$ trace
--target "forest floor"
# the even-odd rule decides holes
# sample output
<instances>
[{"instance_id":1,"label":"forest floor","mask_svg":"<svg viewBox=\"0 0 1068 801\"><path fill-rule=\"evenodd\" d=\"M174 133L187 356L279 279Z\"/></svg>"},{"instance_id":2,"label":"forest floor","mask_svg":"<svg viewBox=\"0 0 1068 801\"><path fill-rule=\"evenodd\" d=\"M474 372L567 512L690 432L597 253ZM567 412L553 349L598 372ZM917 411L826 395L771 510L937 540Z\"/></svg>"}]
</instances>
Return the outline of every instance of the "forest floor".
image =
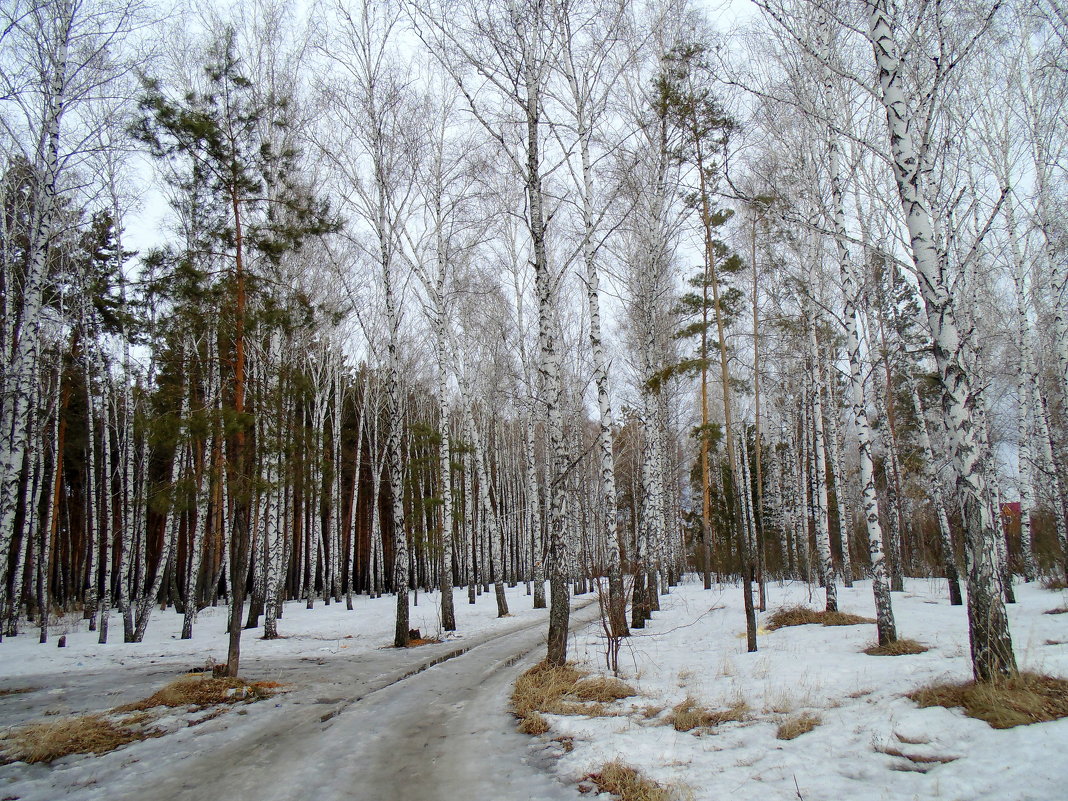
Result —
<instances>
[{"instance_id":1,"label":"forest floor","mask_svg":"<svg viewBox=\"0 0 1068 801\"><path fill-rule=\"evenodd\" d=\"M706 592L692 577L661 599L662 610L625 642L620 655L621 675L639 695L603 705L598 716L546 714L550 730L536 738L518 734L507 700L516 675L543 656L546 610L533 610L522 586L507 591L513 616L498 620L492 592L469 607L464 590L455 593L461 636L442 636L435 594L421 595L411 619L423 636L444 641L404 650L390 648L395 600L355 598L356 610L287 603L278 641L263 641L257 629L244 632L242 676L281 685L273 698L211 710L157 710L151 724L161 735L100 755L72 755L47 764L0 764L0 799L7 801L246 798L381 801L549 801L600 798L592 776L613 760L635 767L683 801L852 801L919 799L1045 801L1064 798L1068 780L1068 719L997 730L954 709L916 707L904 694L935 681L962 681L970 677L965 609L948 605L942 581L910 580L893 598L899 633L930 648L922 654L880 658L862 652L875 641L875 625L766 627L774 610L799 604L822 609L822 593L795 583L769 585L757 654L746 654L740 588L724 585ZM0 642L0 735L23 723L105 711L146 697L186 671L224 660L224 608L203 610L191 640L179 640L180 616L156 612L143 644L121 644L121 625L113 618L112 643L101 647L80 619L57 620L50 644L39 645L34 631ZM1020 668L1068 677L1068 614L1044 614L1068 604L1067 594L1022 583L1009 613ZM605 673L604 638L597 621L597 600L582 595L574 600L571 654L585 671ZM874 616L870 584L859 581L853 589L838 588L841 611ZM672 725L688 713L698 725L685 732ZM69 646L58 649L54 639L65 630Z\"/></svg>"},{"instance_id":2,"label":"forest floor","mask_svg":"<svg viewBox=\"0 0 1068 801\"><path fill-rule=\"evenodd\" d=\"M942 580L906 580L906 592L892 594L899 635L919 641L930 650L907 656L869 656L862 651L875 643L875 625L765 627L774 610L799 604L822 610L824 594L797 583L768 585L768 612L759 615L758 653L747 654L741 589L727 585L707 591L692 578L663 597L651 623L626 640L620 655L620 674L639 694L605 706L601 716L544 715L551 728L538 738L557 752L557 776L595 795L595 776L607 762L620 761L671 790L669 796L694 801L874 801L945 800L1048 801L1068 798L1068 719L998 730L955 709L919 707L904 695L932 682L962 682L971 678L965 607L950 607ZM1068 678L1068 614L1045 614L1068 606L1066 595L1032 583L1016 585L1017 603L1008 607L1014 647L1021 669ZM605 673L604 640L591 628L573 651L580 667ZM857 582L852 589L839 588L840 611L875 617L870 582ZM715 724L678 732L672 722L689 712L688 727L704 710Z\"/></svg>"},{"instance_id":3,"label":"forest floor","mask_svg":"<svg viewBox=\"0 0 1068 801\"><path fill-rule=\"evenodd\" d=\"M151 723L162 734L101 755L71 755L47 764L14 763L0 766L0 798L23 801L140 799L201 801L206 798L395 801L472 798L550 801L580 797L574 787L557 783L539 752L515 728L506 703L515 673L543 656L547 610L533 610L522 585L507 591L512 616L498 620L492 591L468 606L465 591L456 590L456 612L461 634L445 636L440 630L436 594L421 595L410 622L426 638L441 637L443 641L402 650L391 648L395 599L354 598L355 611L346 611L344 603L307 611L298 603L287 604L279 628L284 638L265 642L259 630L245 631L241 674L247 679L281 685L272 699L221 708L217 717L209 710L169 709ZM189 670L225 659L224 608L201 611L192 640L178 640L182 619L172 612L156 613L143 644L112 643L101 647L80 618L58 623L51 643L39 645L35 631L0 642L0 733L27 722L98 713L144 698ZM578 628L598 617L597 604L589 594L575 598L571 617ZM53 640L66 628L68 646L59 650Z\"/></svg>"}]
</instances>

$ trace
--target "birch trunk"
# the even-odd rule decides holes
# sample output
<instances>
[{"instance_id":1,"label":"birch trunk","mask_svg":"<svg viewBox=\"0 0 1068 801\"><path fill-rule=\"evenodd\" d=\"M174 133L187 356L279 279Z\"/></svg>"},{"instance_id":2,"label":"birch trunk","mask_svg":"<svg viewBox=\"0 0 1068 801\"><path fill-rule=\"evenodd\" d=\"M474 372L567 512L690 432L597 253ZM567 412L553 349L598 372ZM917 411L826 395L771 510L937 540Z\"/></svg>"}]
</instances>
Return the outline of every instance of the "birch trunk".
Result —
<instances>
[{"instance_id":1,"label":"birch trunk","mask_svg":"<svg viewBox=\"0 0 1068 801\"><path fill-rule=\"evenodd\" d=\"M15 519L20 499L21 481L30 442L30 430L40 357L40 325L48 267L48 257L51 241L55 235L60 164L60 129L68 98L68 51L72 32L74 9L72 0L60 0L54 23L54 41L42 43L41 54L49 72L48 83L43 92L44 110L34 163L35 182L25 272L22 283L21 324L17 332L12 332L11 352L4 354L7 365L0 417L6 435L0 439L0 565L8 565L13 540ZM0 583L0 612L19 601L18 597L6 598L7 581Z\"/></svg>"},{"instance_id":2,"label":"birch trunk","mask_svg":"<svg viewBox=\"0 0 1068 801\"><path fill-rule=\"evenodd\" d=\"M922 154L917 150L909 123L909 111L900 73L901 64L884 0L869 0L869 38L874 50L901 207L907 223L913 257L934 342L934 351L943 393L944 410L957 470L957 484L963 504L965 539L968 550L968 612L973 672L977 681L991 681L1017 672L1004 605L997 584L996 521L991 519L984 473L979 462L982 454L978 434L973 423L975 398L963 351L968 344L962 340L956 323L953 297L949 289L945 262L935 248L931 218L921 185Z\"/></svg>"},{"instance_id":3,"label":"birch trunk","mask_svg":"<svg viewBox=\"0 0 1068 801\"><path fill-rule=\"evenodd\" d=\"M812 367L812 390L811 394L813 427L813 443L814 505L816 528L816 547L820 563L821 577L825 586L826 608L828 612L838 611L837 600L836 579L830 543L827 482L826 477L826 450L822 403L823 381L816 335L816 321L810 310L808 325L809 351Z\"/></svg>"}]
</instances>

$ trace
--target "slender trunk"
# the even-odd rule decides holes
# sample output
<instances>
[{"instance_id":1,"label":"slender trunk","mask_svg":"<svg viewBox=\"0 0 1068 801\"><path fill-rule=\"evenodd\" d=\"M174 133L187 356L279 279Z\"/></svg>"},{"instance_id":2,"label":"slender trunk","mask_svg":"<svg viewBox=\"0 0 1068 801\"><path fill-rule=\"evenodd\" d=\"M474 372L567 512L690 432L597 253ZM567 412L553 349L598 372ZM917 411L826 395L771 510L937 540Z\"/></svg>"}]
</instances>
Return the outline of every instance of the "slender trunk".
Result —
<instances>
[{"instance_id":1,"label":"slender trunk","mask_svg":"<svg viewBox=\"0 0 1068 801\"><path fill-rule=\"evenodd\" d=\"M822 403L823 381L816 335L816 320L810 310L808 323L809 350L812 374L813 462L815 496L813 500L816 514L816 546L820 564L821 576L825 586L826 608L828 612L837 611L837 601L836 578L830 544L826 467L827 463Z\"/></svg>"}]
</instances>

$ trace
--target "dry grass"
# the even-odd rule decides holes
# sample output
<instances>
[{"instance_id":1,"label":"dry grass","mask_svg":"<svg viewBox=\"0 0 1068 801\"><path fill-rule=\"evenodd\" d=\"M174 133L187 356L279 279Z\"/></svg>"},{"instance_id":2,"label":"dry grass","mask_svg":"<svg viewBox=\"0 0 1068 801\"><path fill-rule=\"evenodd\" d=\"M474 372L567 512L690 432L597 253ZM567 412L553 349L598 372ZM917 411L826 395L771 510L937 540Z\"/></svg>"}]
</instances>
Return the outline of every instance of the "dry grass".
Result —
<instances>
[{"instance_id":1,"label":"dry grass","mask_svg":"<svg viewBox=\"0 0 1068 801\"><path fill-rule=\"evenodd\" d=\"M1056 577L1050 576L1042 579L1041 584L1042 588L1047 590L1056 591L1068 589L1068 584L1063 576Z\"/></svg>"},{"instance_id":2,"label":"dry grass","mask_svg":"<svg viewBox=\"0 0 1068 801\"><path fill-rule=\"evenodd\" d=\"M433 644L438 644L442 641L437 638L421 638L413 638L409 640L407 647L411 648L416 647Z\"/></svg>"},{"instance_id":3,"label":"dry grass","mask_svg":"<svg viewBox=\"0 0 1068 801\"><path fill-rule=\"evenodd\" d=\"M1044 614L1051 615L1065 614L1068 613L1068 606L1063 606L1051 609L1044 612Z\"/></svg>"},{"instance_id":4,"label":"dry grass","mask_svg":"<svg viewBox=\"0 0 1068 801\"><path fill-rule=\"evenodd\" d=\"M819 611L801 606L794 606L781 608L773 613L769 619L766 627L769 632L784 627L812 624L820 624L826 626L842 626L875 623L874 619L864 617L847 613L837 612Z\"/></svg>"},{"instance_id":5,"label":"dry grass","mask_svg":"<svg viewBox=\"0 0 1068 801\"><path fill-rule=\"evenodd\" d=\"M864 650L864 653L873 656L897 656L918 654L923 653L930 649L915 640L905 638L901 638L885 645L874 645Z\"/></svg>"},{"instance_id":6,"label":"dry grass","mask_svg":"<svg viewBox=\"0 0 1068 801\"><path fill-rule=\"evenodd\" d=\"M571 664L557 667L550 666L545 662L540 662L520 675L513 688L512 701L514 712L521 720L533 712L552 712L560 703L563 696L572 690L584 674Z\"/></svg>"},{"instance_id":7,"label":"dry grass","mask_svg":"<svg viewBox=\"0 0 1068 801\"><path fill-rule=\"evenodd\" d=\"M999 729L1059 719L1068 716L1068 680L1032 673L1022 673L1014 677L991 683L979 683L972 681L959 684L929 685L907 695L921 707L939 706L963 708L966 715L986 721L991 727Z\"/></svg>"},{"instance_id":8,"label":"dry grass","mask_svg":"<svg viewBox=\"0 0 1068 801\"><path fill-rule=\"evenodd\" d=\"M529 669L518 678L513 688L512 703L514 713L520 720L519 729L525 733L542 734L550 728L541 713L593 717L608 717L620 714L607 708L607 704L637 694L635 690L620 680L609 677L585 677L585 673L570 664L560 667L551 667L543 662Z\"/></svg>"},{"instance_id":9,"label":"dry grass","mask_svg":"<svg viewBox=\"0 0 1068 801\"><path fill-rule=\"evenodd\" d=\"M571 753L574 749L574 738L569 736L561 736L553 739L553 741L559 743L562 750L566 753Z\"/></svg>"},{"instance_id":10,"label":"dry grass","mask_svg":"<svg viewBox=\"0 0 1068 801\"><path fill-rule=\"evenodd\" d=\"M777 739L784 740L791 740L805 733L809 732L822 723L822 719L817 715L809 713L801 713L784 721L778 726L776 734Z\"/></svg>"},{"instance_id":11,"label":"dry grass","mask_svg":"<svg viewBox=\"0 0 1068 801\"><path fill-rule=\"evenodd\" d=\"M593 782L599 792L611 793L624 801L671 801L672 793L666 788L652 780L642 776L637 770L619 761L614 761L604 765L599 772L589 774L586 778Z\"/></svg>"},{"instance_id":12,"label":"dry grass","mask_svg":"<svg viewBox=\"0 0 1068 801\"><path fill-rule=\"evenodd\" d=\"M672 725L678 732L686 732L698 729L708 729L727 722L739 722L745 720L750 707L743 700L736 700L728 708L716 710L700 706L694 698L689 696L674 707L666 722Z\"/></svg>"},{"instance_id":13,"label":"dry grass","mask_svg":"<svg viewBox=\"0 0 1068 801\"><path fill-rule=\"evenodd\" d=\"M147 698L116 708L118 712L141 711L160 706L173 707L190 707L203 708L219 704L231 704L247 701L255 701L272 695L271 686L278 686L273 682L261 682L249 683L239 678L221 677L208 677L204 675L189 675L175 680Z\"/></svg>"},{"instance_id":14,"label":"dry grass","mask_svg":"<svg viewBox=\"0 0 1068 801\"><path fill-rule=\"evenodd\" d=\"M522 717L518 726L518 730L522 733L530 735L540 735L549 731L550 727L548 723L542 714L535 710Z\"/></svg>"},{"instance_id":15,"label":"dry grass","mask_svg":"<svg viewBox=\"0 0 1068 801\"><path fill-rule=\"evenodd\" d=\"M580 679L569 693L581 701L590 701L602 703L608 703L625 698L636 696L638 692L624 682L616 678L596 676Z\"/></svg>"},{"instance_id":16,"label":"dry grass","mask_svg":"<svg viewBox=\"0 0 1068 801\"><path fill-rule=\"evenodd\" d=\"M71 754L99 754L106 753L129 743L150 737L152 733L136 730L99 715L87 715L79 717L60 719L48 722L28 724L12 731L0 739L0 748L6 761L21 761L29 763L46 763Z\"/></svg>"}]
</instances>

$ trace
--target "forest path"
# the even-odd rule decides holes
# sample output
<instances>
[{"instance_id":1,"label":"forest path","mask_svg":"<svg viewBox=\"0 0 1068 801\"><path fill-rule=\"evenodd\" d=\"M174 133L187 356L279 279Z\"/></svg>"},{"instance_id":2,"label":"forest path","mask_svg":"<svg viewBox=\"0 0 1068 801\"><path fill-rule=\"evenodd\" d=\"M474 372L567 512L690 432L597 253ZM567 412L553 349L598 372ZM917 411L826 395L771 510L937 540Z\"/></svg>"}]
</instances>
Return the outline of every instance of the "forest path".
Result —
<instances>
[{"instance_id":1,"label":"forest path","mask_svg":"<svg viewBox=\"0 0 1068 801\"><path fill-rule=\"evenodd\" d=\"M372 801L547 801L580 798L578 792L555 781L529 748L530 739L518 733L507 709L508 693L522 663L537 661L546 636L544 619L508 630L406 652L384 649L348 663L331 660L325 676L315 664L276 665L270 672L248 664L247 675L274 677L297 688L279 697L276 709L260 711L245 722L228 713L217 721L230 720L225 732L205 732L203 746L176 758L144 758L115 775L98 779L113 800L194 801L213 798L294 801L298 799ZM576 629L599 619L598 603L578 601L572 608L572 626ZM446 655L448 660L425 667Z\"/></svg>"}]
</instances>

